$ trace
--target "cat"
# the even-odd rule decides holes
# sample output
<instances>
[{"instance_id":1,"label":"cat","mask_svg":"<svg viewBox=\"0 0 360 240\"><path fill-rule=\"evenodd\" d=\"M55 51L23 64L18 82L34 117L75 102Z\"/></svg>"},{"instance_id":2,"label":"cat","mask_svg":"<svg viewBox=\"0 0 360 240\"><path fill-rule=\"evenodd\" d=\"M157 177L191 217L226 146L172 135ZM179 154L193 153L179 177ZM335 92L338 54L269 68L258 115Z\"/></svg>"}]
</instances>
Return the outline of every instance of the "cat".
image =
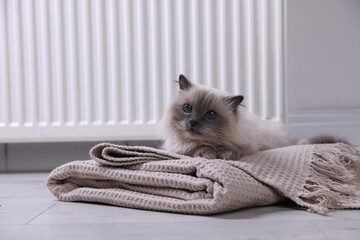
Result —
<instances>
[{"instance_id":1,"label":"cat","mask_svg":"<svg viewBox=\"0 0 360 240\"><path fill-rule=\"evenodd\" d=\"M298 144L308 144L313 143L311 139L304 139L300 140L289 138L282 124L268 120L263 120L254 114L249 113L241 104L245 98L241 95L232 95L213 88L195 84L188 80L184 75L180 75L178 81L180 93L173 101L161 119L160 124L164 140L162 148L169 151L180 154L195 157L201 157L211 159L220 159L235 160L247 155L253 154L260 151L275 148ZM321 137L314 138L315 141L336 142L336 139Z\"/></svg>"}]
</instances>

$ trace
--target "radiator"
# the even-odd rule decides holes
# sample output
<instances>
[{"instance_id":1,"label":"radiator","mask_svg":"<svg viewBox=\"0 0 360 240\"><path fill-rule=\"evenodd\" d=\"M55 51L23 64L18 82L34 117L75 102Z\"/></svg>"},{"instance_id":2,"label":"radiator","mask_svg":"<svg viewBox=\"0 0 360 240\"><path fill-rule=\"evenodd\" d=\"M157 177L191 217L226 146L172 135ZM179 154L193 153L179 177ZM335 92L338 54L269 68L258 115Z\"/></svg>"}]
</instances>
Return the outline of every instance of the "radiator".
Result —
<instances>
[{"instance_id":1,"label":"radiator","mask_svg":"<svg viewBox=\"0 0 360 240\"><path fill-rule=\"evenodd\" d=\"M0 142L22 142L157 139L157 124L166 106L178 92L176 83L179 73L184 74L193 81L245 96L245 107L263 117L284 121L286 105L284 73L284 0L232 0L226 1L204 0L91 0L0 0Z\"/></svg>"}]
</instances>

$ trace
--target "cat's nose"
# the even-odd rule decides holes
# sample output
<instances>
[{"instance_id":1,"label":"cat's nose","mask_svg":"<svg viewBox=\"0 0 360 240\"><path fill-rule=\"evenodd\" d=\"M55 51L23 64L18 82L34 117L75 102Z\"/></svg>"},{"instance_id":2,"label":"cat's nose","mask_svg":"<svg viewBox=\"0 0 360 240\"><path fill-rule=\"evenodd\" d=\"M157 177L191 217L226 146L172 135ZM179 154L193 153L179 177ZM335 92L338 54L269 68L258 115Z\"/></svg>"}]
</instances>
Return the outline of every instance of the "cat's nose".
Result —
<instances>
[{"instance_id":1,"label":"cat's nose","mask_svg":"<svg viewBox=\"0 0 360 240\"><path fill-rule=\"evenodd\" d=\"M192 128L193 127L197 125L198 125L199 122L195 120L191 120L189 121Z\"/></svg>"}]
</instances>

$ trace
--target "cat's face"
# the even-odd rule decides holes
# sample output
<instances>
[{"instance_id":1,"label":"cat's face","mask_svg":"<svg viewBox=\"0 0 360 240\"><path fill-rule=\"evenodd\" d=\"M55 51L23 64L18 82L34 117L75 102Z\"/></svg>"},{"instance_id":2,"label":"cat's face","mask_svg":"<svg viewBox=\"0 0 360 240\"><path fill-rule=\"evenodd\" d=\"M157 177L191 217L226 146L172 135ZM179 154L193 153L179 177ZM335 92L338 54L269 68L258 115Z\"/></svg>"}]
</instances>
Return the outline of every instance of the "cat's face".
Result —
<instances>
[{"instance_id":1,"label":"cat's face","mask_svg":"<svg viewBox=\"0 0 360 240\"><path fill-rule=\"evenodd\" d=\"M180 94L173 103L170 109L170 126L175 134L176 134L183 138L198 141L203 141L207 143L213 143L222 138L230 131L236 119L237 115L236 111L237 107L241 102L243 98L242 96L234 96L236 97L225 96L209 89L198 86L193 84L181 75L179 79Z\"/></svg>"}]
</instances>

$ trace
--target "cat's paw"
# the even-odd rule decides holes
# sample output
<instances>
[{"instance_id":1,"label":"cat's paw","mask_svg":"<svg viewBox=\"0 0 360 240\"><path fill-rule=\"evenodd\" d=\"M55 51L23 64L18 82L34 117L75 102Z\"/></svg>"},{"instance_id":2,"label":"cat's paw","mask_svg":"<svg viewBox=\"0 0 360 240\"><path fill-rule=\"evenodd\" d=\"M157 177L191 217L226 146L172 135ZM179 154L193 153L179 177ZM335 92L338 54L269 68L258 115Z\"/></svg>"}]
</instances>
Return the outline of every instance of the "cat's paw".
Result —
<instances>
[{"instance_id":1,"label":"cat's paw","mask_svg":"<svg viewBox=\"0 0 360 240\"><path fill-rule=\"evenodd\" d=\"M215 150L209 147L204 147L199 149L195 152L194 157L198 157L210 159L216 159L217 156L215 151L213 151Z\"/></svg>"},{"instance_id":2,"label":"cat's paw","mask_svg":"<svg viewBox=\"0 0 360 240\"><path fill-rule=\"evenodd\" d=\"M217 152L217 158L227 160L237 160L241 157L240 156L237 152L227 149L223 148L220 148Z\"/></svg>"}]
</instances>

